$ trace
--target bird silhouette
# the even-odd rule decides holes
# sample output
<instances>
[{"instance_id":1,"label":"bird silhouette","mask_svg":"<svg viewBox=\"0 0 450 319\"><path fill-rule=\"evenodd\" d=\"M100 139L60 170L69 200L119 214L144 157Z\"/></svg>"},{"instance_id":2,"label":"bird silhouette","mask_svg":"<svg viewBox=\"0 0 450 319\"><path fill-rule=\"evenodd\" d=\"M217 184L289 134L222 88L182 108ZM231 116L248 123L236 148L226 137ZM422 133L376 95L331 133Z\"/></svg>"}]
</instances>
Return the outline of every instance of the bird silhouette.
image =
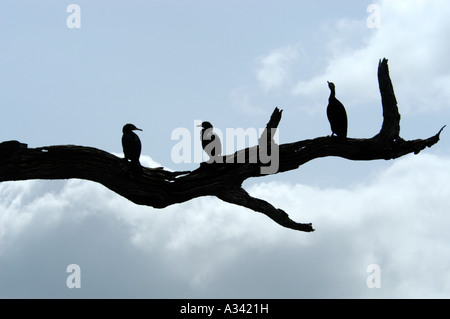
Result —
<instances>
[{"instance_id":1,"label":"bird silhouette","mask_svg":"<svg viewBox=\"0 0 450 319\"><path fill-rule=\"evenodd\" d=\"M122 130L123 134L122 139L122 144L124 155L125 160L131 162L131 163L140 165L139 159L140 157L142 145L138 135L132 132L136 130L142 131L142 129L137 128L135 125L131 124L124 125Z\"/></svg>"},{"instance_id":2,"label":"bird silhouette","mask_svg":"<svg viewBox=\"0 0 450 319\"><path fill-rule=\"evenodd\" d=\"M214 161L217 157L221 155L222 147L220 139L218 135L213 131L213 125L209 122L205 121L197 126L202 127L200 134L203 150L207 153L210 158L209 162Z\"/></svg>"},{"instance_id":3,"label":"bird silhouette","mask_svg":"<svg viewBox=\"0 0 450 319\"><path fill-rule=\"evenodd\" d=\"M332 132L332 136L335 135L338 137L347 138L347 129L348 123L346 111L343 105L335 96L335 87L334 83L327 81L329 87L331 91L329 98L329 103L327 107L327 116L330 123L331 128Z\"/></svg>"}]
</instances>

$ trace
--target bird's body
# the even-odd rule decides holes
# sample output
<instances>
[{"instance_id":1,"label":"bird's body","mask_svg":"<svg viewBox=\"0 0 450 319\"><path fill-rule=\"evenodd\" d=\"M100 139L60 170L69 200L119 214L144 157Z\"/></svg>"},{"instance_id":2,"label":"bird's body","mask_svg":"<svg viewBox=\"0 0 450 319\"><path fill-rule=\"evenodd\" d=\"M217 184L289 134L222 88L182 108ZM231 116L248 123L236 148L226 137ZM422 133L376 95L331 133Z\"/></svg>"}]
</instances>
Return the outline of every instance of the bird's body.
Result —
<instances>
[{"instance_id":1,"label":"bird's body","mask_svg":"<svg viewBox=\"0 0 450 319\"><path fill-rule=\"evenodd\" d=\"M201 140L203 149L207 153L211 160L220 156L222 151L222 147L220 139L218 135L213 131L213 125L209 122L202 122L201 126L202 128L200 135Z\"/></svg>"},{"instance_id":2,"label":"bird's body","mask_svg":"<svg viewBox=\"0 0 450 319\"><path fill-rule=\"evenodd\" d=\"M347 138L347 131L348 123L346 111L343 105L335 96L335 85L328 81L328 85L331 91L330 93L329 102L327 109L327 114L330 124L332 132L332 135L336 135L338 137Z\"/></svg>"},{"instance_id":3,"label":"bird's body","mask_svg":"<svg viewBox=\"0 0 450 319\"><path fill-rule=\"evenodd\" d=\"M125 160L130 161L133 163L141 165L139 161L140 156L142 147L141 142L138 136L132 131L137 130L142 131L141 129L137 128L132 124L126 124L123 128L122 144Z\"/></svg>"}]
</instances>

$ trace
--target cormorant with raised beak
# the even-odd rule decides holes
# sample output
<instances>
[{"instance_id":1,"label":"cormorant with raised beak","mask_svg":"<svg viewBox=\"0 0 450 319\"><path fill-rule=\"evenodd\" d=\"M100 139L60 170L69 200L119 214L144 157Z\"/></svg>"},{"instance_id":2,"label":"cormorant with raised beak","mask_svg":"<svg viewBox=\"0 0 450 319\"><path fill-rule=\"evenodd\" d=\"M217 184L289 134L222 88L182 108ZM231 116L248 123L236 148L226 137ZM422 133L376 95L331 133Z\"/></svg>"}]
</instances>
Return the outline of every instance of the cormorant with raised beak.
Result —
<instances>
[{"instance_id":1,"label":"cormorant with raised beak","mask_svg":"<svg viewBox=\"0 0 450 319\"><path fill-rule=\"evenodd\" d=\"M122 143L124 155L125 160L130 161L132 163L140 165L139 159L141 152L141 142L137 134L136 135L133 131L137 130L142 131L142 129L137 128L135 125L131 124L124 125L122 130L123 134L122 139Z\"/></svg>"},{"instance_id":2,"label":"cormorant with raised beak","mask_svg":"<svg viewBox=\"0 0 450 319\"><path fill-rule=\"evenodd\" d=\"M220 156L222 151L222 147L220 139L218 135L213 131L213 127L210 122L204 121L201 125L197 125L202 128L200 135L202 146L205 152L209 155L210 159L208 162L215 161Z\"/></svg>"},{"instance_id":3,"label":"cormorant with raised beak","mask_svg":"<svg viewBox=\"0 0 450 319\"><path fill-rule=\"evenodd\" d=\"M334 83L327 81L329 87L331 91L329 98L329 103L327 109L327 114L330 124L332 132L332 137L334 134L338 137L347 138L347 128L348 124L346 111L343 105L335 96L335 87Z\"/></svg>"}]
</instances>

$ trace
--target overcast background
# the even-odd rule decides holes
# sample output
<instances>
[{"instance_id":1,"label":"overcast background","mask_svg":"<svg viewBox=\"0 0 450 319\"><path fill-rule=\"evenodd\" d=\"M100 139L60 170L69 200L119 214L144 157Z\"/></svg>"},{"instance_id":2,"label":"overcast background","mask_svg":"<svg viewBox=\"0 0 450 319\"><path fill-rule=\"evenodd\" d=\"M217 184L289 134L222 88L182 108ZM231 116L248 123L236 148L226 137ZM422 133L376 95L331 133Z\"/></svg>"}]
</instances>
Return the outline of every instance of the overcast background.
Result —
<instances>
[{"instance_id":1,"label":"overcast background","mask_svg":"<svg viewBox=\"0 0 450 319\"><path fill-rule=\"evenodd\" d=\"M194 120L210 120L217 128L263 128L276 105L284 110L278 133L281 144L331 134L325 111L329 93L326 80L336 83L337 96L347 108L350 137L371 137L379 131L382 122L380 98L376 74L379 58L387 57L401 116L401 136L406 139L428 138L449 122L450 76L450 1L438 1L161 1L0 1L0 141L15 139L34 147L63 144L89 145L120 155L121 128L128 121L142 128L143 164L150 166L160 165L175 170L195 169L199 163L174 164L170 153L177 141L171 140L172 130L183 126L194 134ZM264 215L207 196L161 210L138 206L97 184L82 180L5 182L0 184L0 298L38 297L233 298L375 298L450 297L450 160L448 130L443 131L440 142L430 149L392 161L355 162L337 158L314 160L294 171L246 181L244 185L249 192L285 210L297 222L312 222L316 232L304 233L282 228ZM66 284L68 264L78 264L81 269L81 288L68 289ZM75 2L81 9L81 28L68 28L66 7ZM381 270L381 288L367 288L368 265L377 263ZM380 14L377 28L370 28L372 21L367 7L376 4Z\"/></svg>"}]
</instances>

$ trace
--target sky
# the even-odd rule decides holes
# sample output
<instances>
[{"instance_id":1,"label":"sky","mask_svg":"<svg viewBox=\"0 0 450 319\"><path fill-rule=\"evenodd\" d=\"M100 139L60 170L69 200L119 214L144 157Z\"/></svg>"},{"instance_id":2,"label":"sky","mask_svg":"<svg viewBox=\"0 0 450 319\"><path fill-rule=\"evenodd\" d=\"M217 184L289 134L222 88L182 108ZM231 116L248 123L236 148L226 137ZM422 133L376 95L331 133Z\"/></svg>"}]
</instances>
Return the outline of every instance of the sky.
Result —
<instances>
[{"instance_id":1,"label":"sky","mask_svg":"<svg viewBox=\"0 0 450 319\"><path fill-rule=\"evenodd\" d=\"M130 122L143 129L139 134L143 145L141 160L144 166L161 166L173 170L192 170L200 164L193 159L185 163L175 162L171 151L178 141L171 136L175 129L188 129L193 145L199 131L194 124L205 119L224 132L228 128L264 128L275 106L284 110L278 131L280 144L332 134L326 116L329 91L326 81L335 82L337 98L345 105L349 119L348 136L358 138L373 137L382 126L382 112L377 79L378 60L387 57L401 117L401 137L407 139L428 138L449 122L450 74L450 22L450 2L445 0L345 1L172 1L25 1L1 0L0 11L0 141L18 140L32 147L71 144L96 147L121 156L121 126ZM312 222L316 232L304 233L283 228L262 214L209 197L203 197L162 209L136 205L98 184L77 179L48 181L38 180L0 183L0 298L450 298L450 216L450 155L447 129L443 131L439 143L417 154L389 161L353 161L332 157L314 160L293 171L247 180L243 187L253 196L264 199L287 212L296 222ZM80 288L68 288L68 265L78 264ZM79 6L79 21L67 9L72 3ZM373 277L379 286L369 285ZM223 147L226 153L237 151Z\"/></svg>"}]
</instances>

